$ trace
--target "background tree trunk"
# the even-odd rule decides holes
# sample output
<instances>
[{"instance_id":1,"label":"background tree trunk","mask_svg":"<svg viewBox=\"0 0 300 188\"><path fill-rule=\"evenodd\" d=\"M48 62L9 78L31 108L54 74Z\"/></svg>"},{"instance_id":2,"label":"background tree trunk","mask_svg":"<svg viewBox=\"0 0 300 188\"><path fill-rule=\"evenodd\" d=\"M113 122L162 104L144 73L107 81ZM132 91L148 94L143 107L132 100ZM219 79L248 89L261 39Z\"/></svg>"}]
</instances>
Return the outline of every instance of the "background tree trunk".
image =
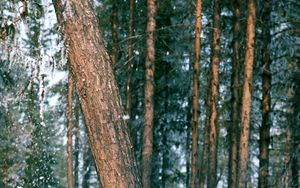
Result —
<instances>
[{"instance_id":1,"label":"background tree trunk","mask_svg":"<svg viewBox=\"0 0 300 188\"><path fill-rule=\"evenodd\" d=\"M91 150L95 161L96 169L98 176L103 187L141 187L136 165L133 154L129 136L129 132L123 117L123 111L120 99L119 92L111 65L109 56L105 48L103 39L100 33L99 26L96 16L90 1L81 0L75 1L66 1L54 0L55 8L58 20L63 32L68 53L70 63L81 105L89 138Z\"/></svg>"},{"instance_id":2,"label":"background tree trunk","mask_svg":"<svg viewBox=\"0 0 300 188\"><path fill-rule=\"evenodd\" d=\"M249 147L250 125L251 102L252 92L252 84L253 70L254 52L255 30L256 9L254 0L248 0L248 5L247 28L247 39L245 59L244 68L244 73L243 96L242 100L241 123L241 127L242 125L240 138L239 155L239 168L238 187L241 188L245 187L247 178L247 169L248 163Z\"/></svg>"},{"instance_id":3,"label":"background tree trunk","mask_svg":"<svg viewBox=\"0 0 300 188\"><path fill-rule=\"evenodd\" d=\"M79 149L80 131L79 120L79 116L80 106L78 97L77 97L76 98L76 102L74 111L75 121L74 123L75 133L74 154L74 187L77 188L79 187ZM77 93L76 95L77 96Z\"/></svg>"},{"instance_id":4,"label":"background tree trunk","mask_svg":"<svg viewBox=\"0 0 300 188\"><path fill-rule=\"evenodd\" d=\"M198 159L198 139L199 135L198 131L199 121L199 67L200 61L201 39L200 37L201 33L201 24L202 0L197 0L196 4L195 17L196 15L195 30L195 43L194 50L193 81L193 87L192 108L192 144L191 165L191 188L195 188L198 182L197 183L198 177L198 167L197 163Z\"/></svg>"},{"instance_id":5,"label":"background tree trunk","mask_svg":"<svg viewBox=\"0 0 300 188\"><path fill-rule=\"evenodd\" d=\"M269 171L269 155L270 133L270 129L271 123L270 116L271 100L270 96L271 84L271 73L270 66L271 62L270 55L269 46L271 42L270 27L270 17L271 5L269 0L265 0L263 5L262 22L263 31L262 32L264 38L263 43L262 55L263 69L262 77L263 81L263 88L262 111L262 124L260 128L260 135L259 148L260 152L259 157L259 177L258 188L265 188L269 187L268 181Z\"/></svg>"},{"instance_id":6,"label":"background tree trunk","mask_svg":"<svg viewBox=\"0 0 300 188\"><path fill-rule=\"evenodd\" d=\"M209 98L210 102L209 126L210 126L209 139L209 163L208 174L207 187L217 187L217 160L218 138L218 112L219 84L219 75L220 53L220 24L221 0L215 0L214 3L213 27L212 47L211 62L211 73L210 90L210 94Z\"/></svg>"},{"instance_id":7,"label":"background tree trunk","mask_svg":"<svg viewBox=\"0 0 300 188\"><path fill-rule=\"evenodd\" d=\"M148 13L147 34L147 55L146 59L145 82L145 87L144 110L144 120L143 141L142 162L142 166L143 170L142 174L143 188L151 188L151 171L152 165L153 143L153 137L154 115L154 103L153 99L154 91L154 83L155 61L155 42L154 35L156 27L156 22L155 18L156 12L156 0L147 0Z\"/></svg>"},{"instance_id":8,"label":"background tree trunk","mask_svg":"<svg viewBox=\"0 0 300 188\"><path fill-rule=\"evenodd\" d=\"M72 140L72 119L73 111L72 107L73 97L73 81L72 77L71 72L69 72L68 81L68 111L67 109L68 115L68 123L67 136L68 138L67 143L68 161L68 173L67 180L68 188L73 188L73 159Z\"/></svg>"},{"instance_id":9,"label":"background tree trunk","mask_svg":"<svg viewBox=\"0 0 300 188\"><path fill-rule=\"evenodd\" d=\"M118 56L118 7L117 9L118 4L117 0L112 0L112 7L111 20L112 38L113 43L112 44L112 53L111 55L112 67L114 70L117 62Z\"/></svg>"},{"instance_id":10,"label":"background tree trunk","mask_svg":"<svg viewBox=\"0 0 300 188\"><path fill-rule=\"evenodd\" d=\"M235 188L237 187L237 165L238 161L237 157L239 133L240 128L239 127L240 97L241 96L240 91L240 51L241 33L240 35L241 30L240 17L241 14L242 0L234 0L232 4L234 9L234 18L233 43L232 74L231 87L232 94L231 105L232 103L231 115L232 123L228 130L230 146L229 147L229 151L228 174L228 187Z\"/></svg>"},{"instance_id":11,"label":"background tree trunk","mask_svg":"<svg viewBox=\"0 0 300 188\"><path fill-rule=\"evenodd\" d=\"M127 43L127 56L128 54L127 63L127 72L126 91L126 101L125 108L128 120L127 119L127 124L130 130L132 143L135 143L136 138L135 134L136 135L135 131L131 125L131 118L132 120L131 113L131 107L132 87L132 80L133 60L133 47L132 43L133 31L133 18L134 4L134 0L130 0L130 4L129 21Z\"/></svg>"}]
</instances>

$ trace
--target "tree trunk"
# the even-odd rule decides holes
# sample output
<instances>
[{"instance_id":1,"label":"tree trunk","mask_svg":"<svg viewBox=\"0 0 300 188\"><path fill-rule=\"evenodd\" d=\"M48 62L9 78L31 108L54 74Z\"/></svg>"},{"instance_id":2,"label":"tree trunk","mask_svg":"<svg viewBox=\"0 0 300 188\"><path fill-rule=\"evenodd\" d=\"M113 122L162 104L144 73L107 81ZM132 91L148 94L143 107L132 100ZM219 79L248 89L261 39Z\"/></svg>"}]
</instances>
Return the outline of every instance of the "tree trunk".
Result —
<instances>
[{"instance_id":1,"label":"tree trunk","mask_svg":"<svg viewBox=\"0 0 300 188\"><path fill-rule=\"evenodd\" d=\"M151 188L151 172L152 164L153 142L153 137L154 115L154 103L153 99L154 91L154 83L155 61L155 41L154 36L156 25L155 15L156 15L156 0L147 0L148 13L147 34L147 55L146 59L145 82L145 87L144 110L144 120L143 141L142 162L142 166L143 170L142 174L143 188Z\"/></svg>"},{"instance_id":2,"label":"tree trunk","mask_svg":"<svg viewBox=\"0 0 300 188\"><path fill-rule=\"evenodd\" d=\"M112 67L114 70L117 62L118 55L118 10L117 5L118 7L117 0L112 0L112 9L111 20L112 38L113 43L112 44L112 53L111 55Z\"/></svg>"},{"instance_id":3,"label":"tree trunk","mask_svg":"<svg viewBox=\"0 0 300 188\"><path fill-rule=\"evenodd\" d=\"M123 111L117 85L111 65L109 56L105 48L103 39L100 33L99 26L96 16L90 1L81 0L75 1L66 0L68 1L54 0L55 8L58 20L63 32L74 80L76 84L77 93L79 96L82 109L89 138L90 147L94 158L98 177L103 187L141 187L136 165L133 154L126 123L123 118Z\"/></svg>"},{"instance_id":4,"label":"tree trunk","mask_svg":"<svg viewBox=\"0 0 300 188\"><path fill-rule=\"evenodd\" d=\"M271 124L270 119L270 100L271 78L271 73L270 66L271 62L270 55L269 46L271 42L270 27L270 15L271 7L269 0L265 0L264 3L262 18L262 33L264 38L263 45L262 53L263 69L262 77L263 81L263 88L262 111L262 124L260 128L260 132L259 151L260 149L259 158L259 177L258 188L265 188L269 187L268 183L269 169L268 171L269 165L269 155L270 133L270 128Z\"/></svg>"},{"instance_id":5,"label":"tree trunk","mask_svg":"<svg viewBox=\"0 0 300 188\"><path fill-rule=\"evenodd\" d=\"M80 99L76 98L76 103L74 111L75 120L74 124L75 130L75 138L74 149L75 147L74 156L74 184L75 188L78 188L79 186L79 147L80 149L79 144L80 133L79 118L79 113L80 107L79 100Z\"/></svg>"},{"instance_id":6,"label":"tree trunk","mask_svg":"<svg viewBox=\"0 0 300 188\"><path fill-rule=\"evenodd\" d=\"M68 162L68 171L67 180L68 188L73 188L73 160L72 141L72 116L73 108L72 110L73 94L73 81L71 73L69 71L68 82L68 108L67 113L68 111L68 128L67 133L68 141L67 139Z\"/></svg>"},{"instance_id":7,"label":"tree trunk","mask_svg":"<svg viewBox=\"0 0 300 188\"><path fill-rule=\"evenodd\" d=\"M209 144L210 127L209 124L209 110L207 107L206 118L204 132L205 132L204 135L203 148L201 157L200 168L200 188L204 188L207 181L207 178L208 174L206 174L206 173L208 169L208 163L207 165L208 160ZM207 105L205 106L210 106L209 102L207 99Z\"/></svg>"},{"instance_id":8,"label":"tree trunk","mask_svg":"<svg viewBox=\"0 0 300 188\"><path fill-rule=\"evenodd\" d=\"M83 172L82 187L84 188L88 188L90 187L89 183L91 174L92 165L92 161L91 161L92 159L90 149L87 144L86 142L85 152L84 150L83 159Z\"/></svg>"},{"instance_id":9,"label":"tree trunk","mask_svg":"<svg viewBox=\"0 0 300 188\"><path fill-rule=\"evenodd\" d=\"M255 21L256 15L255 10L256 12L255 4L254 0L248 0L248 5L247 28L247 36L246 34L247 41L245 58L244 71L243 95L242 99L241 124L242 128L241 129L240 141L239 152L239 168L238 187L241 188L245 187L246 183L247 170L248 162L249 148L250 126L251 101L252 91L253 64L254 58L254 52L255 30Z\"/></svg>"},{"instance_id":10,"label":"tree trunk","mask_svg":"<svg viewBox=\"0 0 300 188\"><path fill-rule=\"evenodd\" d=\"M191 164L191 131L191 123L190 123L192 118L192 114L190 112L191 107L192 103L191 97L188 97L188 112L186 116L186 186L187 188L191 186L190 182Z\"/></svg>"},{"instance_id":11,"label":"tree trunk","mask_svg":"<svg viewBox=\"0 0 300 188\"><path fill-rule=\"evenodd\" d=\"M127 119L127 124L129 128L131 133L131 137L132 143L135 143L135 131L131 125L131 107L132 87L132 76L133 62L132 64L133 56L133 48L132 44L133 30L133 16L134 4L134 0L130 0L130 6L129 21L127 43L127 53L128 57L127 68L127 73L126 92L126 101L125 108L128 120Z\"/></svg>"},{"instance_id":12,"label":"tree trunk","mask_svg":"<svg viewBox=\"0 0 300 188\"><path fill-rule=\"evenodd\" d=\"M289 188L290 186L288 185L290 185L292 173L291 168L292 146L291 148L292 138L292 132L290 124L286 129L286 136L285 149L284 164L285 162L284 171L285 169L284 186L285 188ZM287 94L288 102L291 103L292 97L292 86L290 83ZM293 109L292 111L292 106L290 103L287 110L288 119L290 120L292 117Z\"/></svg>"},{"instance_id":13,"label":"tree trunk","mask_svg":"<svg viewBox=\"0 0 300 188\"><path fill-rule=\"evenodd\" d=\"M201 24L202 0L197 0L196 4L195 17L196 15L195 30L195 43L194 50L193 81L193 88L192 109L192 144L191 165L191 188L195 188L197 184L198 168L197 162L198 160L198 140L199 112L199 71L201 43L201 37L200 39L201 31Z\"/></svg>"},{"instance_id":14,"label":"tree trunk","mask_svg":"<svg viewBox=\"0 0 300 188\"><path fill-rule=\"evenodd\" d=\"M212 47L211 66L211 71L210 94L209 98L210 102L210 107L209 124L210 128L209 137L209 162L207 186L212 188L217 186L217 158L218 136L218 112L217 110L219 94L219 75L220 53L220 15L221 9L220 5L222 0L215 0L214 3L213 29Z\"/></svg>"},{"instance_id":15,"label":"tree trunk","mask_svg":"<svg viewBox=\"0 0 300 188\"><path fill-rule=\"evenodd\" d=\"M232 72L231 89L232 93L232 97L231 101L232 107L231 115L232 123L228 130L230 144L229 149L228 177L228 187L237 188L237 161L238 163L237 155L239 134L238 133L240 129L239 127L240 97L240 51L241 33L240 35L241 30L240 17L241 14L242 0L234 0L232 4L234 8L234 22L233 45Z\"/></svg>"}]
</instances>

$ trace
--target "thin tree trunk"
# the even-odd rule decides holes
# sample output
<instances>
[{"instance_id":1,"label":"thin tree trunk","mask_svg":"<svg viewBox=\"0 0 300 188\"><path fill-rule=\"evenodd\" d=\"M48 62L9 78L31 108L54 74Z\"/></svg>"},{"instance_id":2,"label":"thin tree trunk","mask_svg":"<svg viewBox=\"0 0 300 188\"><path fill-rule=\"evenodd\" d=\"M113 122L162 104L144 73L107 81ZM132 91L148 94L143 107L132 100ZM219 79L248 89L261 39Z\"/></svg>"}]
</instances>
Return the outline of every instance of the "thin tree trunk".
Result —
<instances>
[{"instance_id":1,"label":"thin tree trunk","mask_svg":"<svg viewBox=\"0 0 300 188\"><path fill-rule=\"evenodd\" d=\"M73 111L72 107L73 97L73 81L71 72L69 72L68 81L68 128L67 133L68 141L67 139L68 162L68 171L67 180L68 188L73 188L73 161L72 138L72 115Z\"/></svg>"},{"instance_id":2,"label":"thin tree trunk","mask_svg":"<svg viewBox=\"0 0 300 188\"><path fill-rule=\"evenodd\" d=\"M135 143L135 139L136 139L134 135L135 135L133 127L131 127L131 107L132 87L132 72L133 66L132 62L133 58L133 48L132 44L133 30L133 18L134 4L134 0L130 0L130 6L129 21L127 43L127 53L128 57L127 68L127 73L126 92L126 101L125 108L128 120L127 121L128 126L130 130L131 134L132 143Z\"/></svg>"},{"instance_id":3,"label":"thin tree trunk","mask_svg":"<svg viewBox=\"0 0 300 188\"><path fill-rule=\"evenodd\" d=\"M253 64L254 58L254 52L255 30L255 23L256 15L255 10L256 12L255 4L254 0L248 0L248 5L247 28L247 41L245 58L244 71L243 97L242 99L241 122L241 127L242 125L240 138L239 155L239 168L238 187L241 188L246 187L248 159L249 151L250 124L251 103L252 91Z\"/></svg>"},{"instance_id":4,"label":"thin tree trunk","mask_svg":"<svg viewBox=\"0 0 300 188\"><path fill-rule=\"evenodd\" d=\"M263 45L262 59L263 63L263 67L264 67L262 76L263 82L263 89L262 112L262 124L260 128L260 135L259 148L260 152L259 157L259 175L258 188L265 188L269 187L268 181L269 171L269 155L270 133L270 128L271 124L270 119L270 104L271 74L270 65L271 63L269 47L271 42L270 27L270 15L271 7L269 0L265 0L264 3L262 18L263 31L262 33L264 38Z\"/></svg>"},{"instance_id":5,"label":"thin tree trunk","mask_svg":"<svg viewBox=\"0 0 300 188\"><path fill-rule=\"evenodd\" d=\"M143 140L142 163L143 170L142 175L143 188L151 188L151 175L153 147L153 137L154 115L154 103L153 99L154 91L154 83L155 61L155 41L154 36L156 25L155 15L156 15L156 0L147 0L148 13L147 34L147 55L146 59L145 82L145 87L144 110L144 121Z\"/></svg>"},{"instance_id":6,"label":"thin tree trunk","mask_svg":"<svg viewBox=\"0 0 300 188\"><path fill-rule=\"evenodd\" d=\"M201 33L201 22L202 4L202 0L197 0L196 4L195 17L196 15L195 32L195 38L194 55L193 76L193 88L192 109L192 145L191 166L191 188L195 188L197 185L198 177L198 167L197 163L198 159L198 139L199 113L199 67L200 61L201 39L200 37Z\"/></svg>"},{"instance_id":7,"label":"thin tree trunk","mask_svg":"<svg viewBox=\"0 0 300 188\"><path fill-rule=\"evenodd\" d=\"M217 160L218 138L218 110L217 110L219 94L219 75L220 53L220 24L221 0L215 0L214 3L213 29L212 47L211 68L210 97L209 95L210 104L209 127L210 125L209 144L209 162L207 186L212 188L217 186Z\"/></svg>"},{"instance_id":8,"label":"thin tree trunk","mask_svg":"<svg viewBox=\"0 0 300 188\"><path fill-rule=\"evenodd\" d=\"M300 136L299 125L300 105L300 101L299 97L300 93L300 78L299 80L300 75L299 72L295 71L293 77L294 90L293 97L292 101L293 113L291 118L289 118L290 122L290 127L292 135L291 147L292 151L291 156L291 176L292 174L291 181L291 188L299 188L299 180L300 182L299 173L299 169L300 149ZM299 60L297 69L299 70L300 67Z\"/></svg>"},{"instance_id":9,"label":"thin tree trunk","mask_svg":"<svg viewBox=\"0 0 300 188\"><path fill-rule=\"evenodd\" d=\"M240 130L239 125L239 114L240 110L239 106L240 102L240 51L241 33L240 35L241 30L240 17L241 14L242 0L234 0L232 4L234 8L234 25L233 42L232 75L231 85L232 95L232 109L231 114L232 124L229 128L228 131L230 144L229 149L228 177L228 187L237 188L237 169L238 141L239 137L238 130Z\"/></svg>"},{"instance_id":10,"label":"thin tree trunk","mask_svg":"<svg viewBox=\"0 0 300 188\"><path fill-rule=\"evenodd\" d=\"M204 135L203 148L201 157L200 170L200 188L204 188L207 181L207 176L210 176L207 174L208 168L208 163L207 165L208 160L209 144L210 127L209 124L209 109L207 109L206 115L206 119L204 131L205 132ZM209 103L208 99L207 102L208 104L205 106L209 106L210 101Z\"/></svg>"},{"instance_id":11,"label":"thin tree trunk","mask_svg":"<svg viewBox=\"0 0 300 188\"><path fill-rule=\"evenodd\" d=\"M90 1L81 0L75 1L65 0L67 1L53 0L58 20L62 30L66 44L70 64L80 101L90 142L90 146L95 162L98 177L103 187L117 187L121 188L134 187L141 187L137 169L130 141L129 131L123 118L123 111L119 92L111 64L109 56L105 48L103 39L100 33L99 26L94 10Z\"/></svg>"},{"instance_id":12,"label":"thin tree trunk","mask_svg":"<svg viewBox=\"0 0 300 188\"><path fill-rule=\"evenodd\" d=\"M285 150L285 154L284 161L285 165L284 167L285 173L284 182L284 186L285 188L289 188L290 186L288 185L290 185L292 173L291 168L292 146L291 148L292 138L292 131L290 126L289 125L286 129L286 135ZM288 89L287 97L289 102L291 103L292 95L292 86L290 85ZM293 114L292 106L290 103L287 110L288 118L288 119L292 118L292 112Z\"/></svg>"},{"instance_id":13,"label":"thin tree trunk","mask_svg":"<svg viewBox=\"0 0 300 188\"><path fill-rule=\"evenodd\" d=\"M190 181L191 163L191 151L190 153L191 145L191 122L190 124L192 117L192 113L191 115L190 110L188 110L188 112L186 118L186 151L186 186L187 188L191 186ZM188 109L190 109L191 109L191 101L192 103L190 96L188 99Z\"/></svg>"},{"instance_id":14,"label":"thin tree trunk","mask_svg":"<svg viewBox=\"0 0 300 188\"><path fill-rule=\"evenodd\" d=\"M79 144L80 133L79 118L79 113L80 107L79 100L80 99L76 98L76 105L74 111L75 120L74 124L75 130L75 138L74 149L75 147L74 156L74 184L75 188L78 188L79 186L79 147L80 149Z\"/></svg>"},{"instance_id":15,"label":"thin tree trunk","mask_svg":"<svg viewBox=\"0 0 300 188\"><path fill-rule=\"evenodd\" d=\"M90 182L91 170L92 161L90 149L88 146L89 145L86 145L83 157L83 172L82 187L84 188L88 188L90 187L89 182ZM87 142L86 144L88 144Z\"/></svg>"},{"instance_id":16,"label":"thin tree trunk","mask_svg":"<svg viewBox=\"0 0 300 188\"><path fill-rule=\"evenodd\" d=\"M112 9L111 20L112 38L113 43L112 44L112 56L111 54L112 66L114 70L117 62L118 55L118 10L117 5L118 7L117 0L112 0Z\"/></svg>"}]
</instances>

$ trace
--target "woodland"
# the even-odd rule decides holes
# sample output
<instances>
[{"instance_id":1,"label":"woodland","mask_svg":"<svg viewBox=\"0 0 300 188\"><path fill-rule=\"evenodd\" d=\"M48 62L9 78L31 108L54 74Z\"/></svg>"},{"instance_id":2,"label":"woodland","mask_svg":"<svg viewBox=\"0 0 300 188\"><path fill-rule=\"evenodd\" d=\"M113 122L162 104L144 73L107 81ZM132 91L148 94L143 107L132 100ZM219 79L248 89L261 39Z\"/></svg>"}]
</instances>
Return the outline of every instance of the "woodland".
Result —
<instances>
[{"instance_id":1,"label":"woodland","mask_svg":"<svg viewBox=\"0 0 300 188\"><path fill-rule=\"evenodd\" d=\"M300 183L300 1L295 0L87 0L0 0L0 188L184 188L253 188L298 188Z\"/></svg>"}]
</instances>

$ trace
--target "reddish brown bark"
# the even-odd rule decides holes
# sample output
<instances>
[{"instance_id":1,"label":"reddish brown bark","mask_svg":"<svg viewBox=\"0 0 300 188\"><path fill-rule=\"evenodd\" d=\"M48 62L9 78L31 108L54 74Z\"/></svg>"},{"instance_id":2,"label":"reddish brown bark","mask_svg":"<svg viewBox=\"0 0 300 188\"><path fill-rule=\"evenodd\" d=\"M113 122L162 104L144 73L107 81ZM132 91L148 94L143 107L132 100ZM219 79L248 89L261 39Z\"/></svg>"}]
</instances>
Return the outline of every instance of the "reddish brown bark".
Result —
<instances>
[{"instance_id":1,"label":"reddish brown bark","mask_svg":"<svg viewBox=\"0 0 300 188\"><path fill-rule=\"evenodd\" d=\"M194 55L193 76L193 87L192 108L192 144L191 165L191 188L195 188L197 184L198 174L198 167L197 163L198 159L198 139L199 113L199 71L201 42L201 20L202 4L202 0L197 0L196 4L195 17L196 15L195 30L195 38Z\"/></svg>"},{"instance_id":2,"label":"reddish brown bark","mask_svg":"<svg viewBox=\"0 0 300 188\"><path fill-rule=\"evenodd\" d=\"M154 91L154 83L155 61L155 42L154 35L156 27L156 22L155 18L156 12L156 0L147 0L148 13L147 30L147 55L146 59L145 80L145 87L144 110L144 121L143 140L142 163L142 169L143 167L142 176L143 188L151 188L151 177L152 165L153 143L153 137L154 115L154 103L153 99Z\"/></svg>"},{"instance_id":3,"label":"reddish brown bark","mask_svg":"<svg viewBox=\"0 0 300 188\"><path fill-rule=\"evenodd\" d=\"M244 72L243 95L242 99L241 122L241 133L240 137L239 156L239 167L238 188L242 188L246 186L247 169L248 163L249 148L250 126L250 118L251 108L252 86L253 69L254 53L255 29L256 9L254 0L248 0L248 4L247 27L247 33L246 37L247 39L245 59L244 68Z\"/></svg>"},{"instance_id":4,"label":"reddish brown bark","mask_svg":"<svg viewBox=\"0 0 300 188\"><path fill-rule=\"evenodd\" d=\"M270 96L271 82L271 73L270 66L271 62L270 55L269 46L271 42L270 27L270 15L271 7L269 0L265 0L264 3L262 18L262 23L263 29L262 27L263 32L262 33L264 37L262 53L263 68L264 67L262 76L263 82L263 89L262 112L262 124L260 128L260 135L259 148L260 152L259 157L259 177L258 188L265 188L269 187L268 181L269 171L269 155L270 133L270 129L271 125L270 118L270 104L271 100Z\"/></svg>"},{"instance_id":5,"label":"reddish brown bark","mask_svg":"<svg viewBox=\"0 0 300 188\"><path fill-rule=\"evenodd\" d=\"M105 48L103 39L100 33L99 26L95 13L90 1L80 0L68 0L64 1L58 0L54 0L55 9L59 23L62 29L69 57L69 61L76 85L77 93L79 97L89 138L90 147L92 152L98 177L103 187L118 187L122 188L133 187L141 187L136 165L133 154L126 123L123 118L123 111L120 99L119 92L111 64L110 58Z\"/></svg>"},{"instance_id":6,"label":"reddish brown bark","mask_svg":"<svg viewBox=\"0 0 300 188\"><path fill-rule=\"evenodd\" d=\"M219 87L219 75L220 53L220 24L221 0L215 0L214 3L213 29L212 47L211 66L211 74L209 104L210 104L209 125L210 129L209 134L209 164L207 180L207 187L217 187L217 160L218 138L218 109Z\"/></svg>"},{"instance_id":7,"label":"reddish brown bark","mask_svg":"<svg viewBox=\"0 0 300 188\"><path fill-rule=\"evenodd\" d=\"M73 81L71 73L69 73L68 80L68 108L67 113L68 111L68 117L67 122L68 120L67 138L68 138L67 143L68 162L68 166L67 181L68 188L73 188L73 159L72 140L72 117L73 111L72 107L73 97Z\"/></svg>"},{"instance_id":8,"label":"reddish brown bark","mask_svg":"<svg viewBox=\"0 0 300 188\"><path fill-rule=\"evenodd\" d=\"M240 90L240 56L241 28L240 19L242 3L242 0L234 0L232 4L234 9L234 20L233 43L233 47L232 70L232 78L231 82L232 100L231 98L232 104L232 109L231 114L232 124L229 128L228 131L230 144L229 149L228 177L228 187L235 188L237 187L237 165L238 161L237 157L238 153L237 154L238 148L238 141L239 137L238 130L240 130L239 126L240 104L240 95L241 97Z\"/></svg>"}]
</instances>

